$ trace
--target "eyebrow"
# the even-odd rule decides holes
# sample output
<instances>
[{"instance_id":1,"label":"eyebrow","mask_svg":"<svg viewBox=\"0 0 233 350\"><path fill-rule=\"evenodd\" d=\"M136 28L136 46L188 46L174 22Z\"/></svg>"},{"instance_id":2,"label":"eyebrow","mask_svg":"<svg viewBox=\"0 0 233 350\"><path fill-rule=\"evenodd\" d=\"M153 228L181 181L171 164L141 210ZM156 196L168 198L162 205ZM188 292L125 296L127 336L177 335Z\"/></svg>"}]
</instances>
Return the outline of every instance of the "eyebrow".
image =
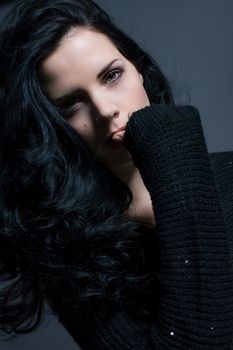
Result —
<instances>
[{"instance_id":1,"label":"eyebrow","mask_svg":"<svg viewBox=\"0 0 233 350\"><path fill-rule=\"evenodd\" d=\"M63 104L72 98L78 93L80 92L80 89L75 89L60 97L53 100L53 102L57 104L57 105L61 105ZM97 78L100 79L111 67L115 62L119 60L120 59L114 59L109 63L98 73Z\"/></svg>"}]
</instances>

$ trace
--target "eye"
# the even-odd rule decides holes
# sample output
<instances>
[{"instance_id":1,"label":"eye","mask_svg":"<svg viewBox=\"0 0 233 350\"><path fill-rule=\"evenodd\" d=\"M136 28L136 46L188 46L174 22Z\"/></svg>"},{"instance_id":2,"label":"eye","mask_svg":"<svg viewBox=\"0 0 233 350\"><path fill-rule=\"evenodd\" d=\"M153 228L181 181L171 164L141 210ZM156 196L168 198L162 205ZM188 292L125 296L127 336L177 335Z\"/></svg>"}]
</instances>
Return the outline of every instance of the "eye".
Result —
<instances>
[{"instance_id":1,"label":"eye","mask_svg":"<svg viewBox=\"0 0 233 350\"><path fill-rule=\"evenodd\" d=\"M62 106L63 107L58 107L59 111L63 116L64 118L68 118L70 117L76 112L80 109L80 105L81 101L75 97L73 97L67 104ZM121 77L122 73L122 70L120 69L115 69L111 71L104 77L104 80L111 83L117 80Z\"/></svg>"},{"instance_id":2,"label":"eye","mask_svg":"<svg viewBox=\"0 0 233 350\"><path fill-rule=\"evenodd\" d=\"M122 73L123 72L119 69L115 69L111 71L104 77L105 81L109 82L110 81L110 82L113 81L118 80ZM116 77L117 75L117 78L114 78L114 76ZM110 79L109 78L110 76Z\"/></svg>"},{"instance_id":3,"label":"eye","mask_svg":"<svg viewBox=\"0 0 233 350\"><path fill-rule=\"evenodd\" d=\"M65 106L60 107L58 108L57 109L63 117L63 118L67 119L73 115L76 112L80 109L80 102L76 102L74 98L71 103L71 100L70 103Z\"/></svg>"}]
</instances>

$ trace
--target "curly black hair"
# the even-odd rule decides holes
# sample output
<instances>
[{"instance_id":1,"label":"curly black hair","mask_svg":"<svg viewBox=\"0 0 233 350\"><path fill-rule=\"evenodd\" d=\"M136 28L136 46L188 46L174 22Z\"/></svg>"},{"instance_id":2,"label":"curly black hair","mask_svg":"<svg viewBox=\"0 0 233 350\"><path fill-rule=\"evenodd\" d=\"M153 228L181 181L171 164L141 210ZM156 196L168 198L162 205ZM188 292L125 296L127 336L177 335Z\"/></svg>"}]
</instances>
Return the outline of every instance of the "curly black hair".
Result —
<instances>
[{"instance_id":1,"label":"curly black hair","mask_svg":"<svg viewBox=\"0 0 233 350\"><path fill-rule=\"evenodd\" d=\"M167 80L152 57L139 47L134 40L122 32L107 13L91 0L19 0L5 21L0 37L1 62L0 69L0 192L0 278L1 282L0 295L0 328L4 333L16 335L22 333L28 333L37 328L48 305L55 315L64 312L67 316L95 310L105 315L116 307L125 308L135 316L146 321L150 319L149 300L156 294L156 282L151 269L155 266L156 252L150 252L151 241L154 237L152 229L145 223L128 218L123 213L129 206L132 201L132 193L125 183L117 177L101 163L95 160L88 146L47 97L42 88L38 70L41 61L54 50L63 36L74 26L84 26L105 34L125 57L134 64L143 77L145 89L150 101L159 104L174 104L172 93Z\"/></svg>"}]
</instances>

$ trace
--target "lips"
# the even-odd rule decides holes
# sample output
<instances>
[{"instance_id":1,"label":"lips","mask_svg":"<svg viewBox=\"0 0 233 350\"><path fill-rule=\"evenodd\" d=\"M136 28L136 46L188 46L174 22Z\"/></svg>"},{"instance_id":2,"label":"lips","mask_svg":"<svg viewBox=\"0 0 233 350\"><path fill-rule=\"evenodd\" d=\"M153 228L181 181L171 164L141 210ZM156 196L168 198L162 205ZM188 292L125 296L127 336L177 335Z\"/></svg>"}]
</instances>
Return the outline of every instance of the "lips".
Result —
<instances>
[{"instance_id":1,"label":"lips","mask_svg":"<svg viewBox=\"0 0 233 350\"><path fill-rule=\"evenodd\" d=\"M108 134L105 140L105 143L108 143L112 141L112 138L115 133L122 131L124 131L126 128L127 127L123 126L119 128L114 130L114 131Z\"/></svg>"}]
</instances>

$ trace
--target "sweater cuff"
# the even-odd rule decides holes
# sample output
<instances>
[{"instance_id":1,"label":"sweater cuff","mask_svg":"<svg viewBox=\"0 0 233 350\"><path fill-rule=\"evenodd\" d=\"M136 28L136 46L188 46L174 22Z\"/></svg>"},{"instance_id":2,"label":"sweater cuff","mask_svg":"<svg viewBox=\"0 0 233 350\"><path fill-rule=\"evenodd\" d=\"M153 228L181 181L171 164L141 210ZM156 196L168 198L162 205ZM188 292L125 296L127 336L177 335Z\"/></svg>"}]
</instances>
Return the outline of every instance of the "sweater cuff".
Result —
<instances>
[{"instance_id":1,"label":"sweater cuff","mask_svg":"<svg viewBox=\"0 0 233 350\"><path fill-rule=\"evenodd\" d=\"M178 106L170 105L160 105L153 103L152 104L134 112L132 114L126 126L126 130L124 135L124 139L123 143L130 149L136 147L137 143L148 139L147 136L152 137L151 132L157 129L161 129L165 128L169 125L173 124L177 124L179 122L184 122L184 118L188 121L197 120L201 121L198 109L191 105Z\"/></svg>"}]
</instances>

